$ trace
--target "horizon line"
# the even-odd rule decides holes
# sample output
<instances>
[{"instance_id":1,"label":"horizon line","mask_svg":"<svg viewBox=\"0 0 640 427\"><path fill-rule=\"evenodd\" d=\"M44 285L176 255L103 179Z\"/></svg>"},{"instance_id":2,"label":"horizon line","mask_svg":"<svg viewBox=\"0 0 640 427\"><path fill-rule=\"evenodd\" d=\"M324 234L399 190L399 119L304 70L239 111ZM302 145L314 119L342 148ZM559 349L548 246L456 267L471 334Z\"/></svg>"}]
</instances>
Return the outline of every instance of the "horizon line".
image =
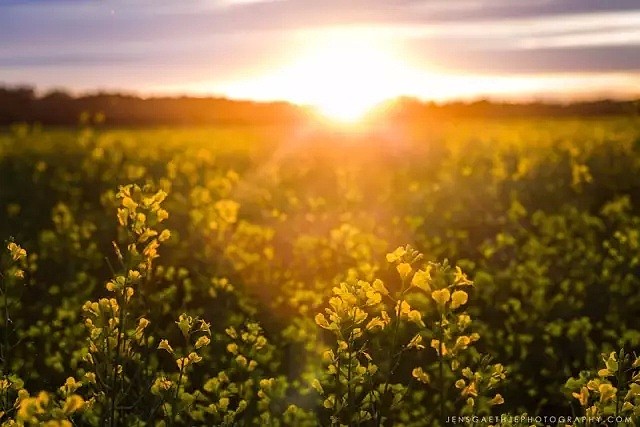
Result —
<instances>
[{"instance_id":1,"label":"horizon line","mask_svg":"<svg viewBox=\"0 0 640 427\"><path fill-rule=\"evenodd\" d=\"M472 104L482 102L513 105L544 104L565 105L604 102L629 102L640 101L640 92L627 94L615 93L607 93L599 91L592 93L578 94L544 93L507 96L503 94L486 94L463 97L453 97L446 99L438 99L409 94L401 94L387 98L373 106L372 110L391 103L403 100L409 100L416 101L422 104L430 104L438 106L444 106L454 104ZM0 81L0 88L9 90L24 89L32 90L37 98L43 98L50 94L57 93L65 93L74 98L79 98L103 95L119 95L137 98L142 100L161 99L178 99L182 98L227 100L234 102L248 102L260 104L286 104L305 109L309 108L316 109L315 105L302 103L282 98L272 98L264 99L245 97L235 97L224 93L170 90L166 91L141 90L122 88L108 88L74 89L63 86L38 87L38 84L22 83L15 84Z\"/></svg>"}]
</instances>

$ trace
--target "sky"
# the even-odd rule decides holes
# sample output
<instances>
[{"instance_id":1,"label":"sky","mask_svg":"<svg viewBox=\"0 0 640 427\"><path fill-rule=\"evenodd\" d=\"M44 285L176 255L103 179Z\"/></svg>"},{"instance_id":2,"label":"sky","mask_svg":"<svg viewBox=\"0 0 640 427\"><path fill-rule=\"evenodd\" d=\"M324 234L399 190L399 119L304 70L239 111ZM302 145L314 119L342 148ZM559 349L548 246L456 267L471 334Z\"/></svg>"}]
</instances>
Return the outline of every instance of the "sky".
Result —
<instances>
[{"instance_id":1,"label":"sky","mask_svg":"<svg viewBox=\"0 0 640 427\"><path fill-rule=\"evenodd\" d=\"M65 88L77 93L99 90L118 90L143 94L204 94L263 100L283 99L299 103L330 106L337 99L360 107L391 97L403 95L435 100L466 99L484 97L499 99L554 99L567 100L603 97L629 98L640 95L640 0L283 0L0 0L0 84L30 84L41 90Z\"/></svg>"}]
</instances>

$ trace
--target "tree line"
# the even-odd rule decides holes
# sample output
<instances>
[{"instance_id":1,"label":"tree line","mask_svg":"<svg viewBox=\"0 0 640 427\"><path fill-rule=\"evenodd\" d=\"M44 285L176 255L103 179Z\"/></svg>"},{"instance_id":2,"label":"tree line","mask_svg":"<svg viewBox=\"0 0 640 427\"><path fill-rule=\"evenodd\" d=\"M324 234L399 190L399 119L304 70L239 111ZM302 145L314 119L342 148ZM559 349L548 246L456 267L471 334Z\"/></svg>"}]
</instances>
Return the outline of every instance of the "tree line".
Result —
<instances>
[{"instance_id":1,"label":"tree line","mask_svg":"<svg viewBox=\"0 0 640 427\"><path fill-rule=\"evenodd\" d=\"M33 87L23 86L16 87L0 86L0 126L19 122L38 123L45 125L76 125L83 114L104 117L105 125L118 126L186 125L282 125L299 123L309 117L310 109L283 102L257 102L216 97L143 97L127 94L102 92L78 96L74 96L67 92L58 89L39 96ZM486 100L440 104L409 98L399 98L377 108L371 116L374 120L416 121L424 118L459 117L501 118L512 117L565 117L578 116L637 115L640 110L640 101L601 100L566 104L537 102L521 103L492 102Z\"/></svg>"}]
</instances>

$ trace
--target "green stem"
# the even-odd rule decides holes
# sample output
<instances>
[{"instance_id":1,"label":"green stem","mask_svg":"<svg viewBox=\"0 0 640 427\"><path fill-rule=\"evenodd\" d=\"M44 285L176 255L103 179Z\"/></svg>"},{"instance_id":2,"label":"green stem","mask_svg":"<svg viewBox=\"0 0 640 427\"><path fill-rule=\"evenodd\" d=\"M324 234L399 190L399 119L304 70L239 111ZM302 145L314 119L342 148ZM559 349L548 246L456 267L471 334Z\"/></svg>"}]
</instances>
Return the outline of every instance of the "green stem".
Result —
<instances>
[{"instance_id":1,"label":"green stem","mask_svg":"<svg viewBox=\"0 0 640 427\"><path fill-rule=\"evenodd\" d=\"M179 394L179 390L182 380L184 373L185 366L185 362L184 357L182 363L180 370L175 392L173 397L172 408L171 422L170 426L174 426L176 421L177 415L176 406L178 399Z\"/></svg>"},{"instance_id":2,"label":"green stem","mask_svg":"<svg viewBox=\"0 0 640 427\"><path fill-rule=\"evenodd\" d=\"M352 358L352 344L350 339L349 345L348 358L347 382L347 408L348 406L347 415L347 421L350 423L352 420L352 404L353 406L351 384L352 368L353 363Z\"/></svg>"},{"instance_id":3,"label":"green stem","mask_svg":"<svg viewBox=\"0 0 640 427\"><path fill-rule=\"evenodd\" d=\"M405 284L405 279L402 279L401 291L400 292L400 297L396 302L396 315L394 321L393 331L392 344L389 350L388 361L389 359L389 368L385 382L382 395L381 397L384 398L388 392L392 375L394 371L394 366L398 365L393 363L394 355L394 351L396 346L400 322L401 310L401 305L404 300ZM376 425L380 426L382 414L378 413L377 416ZM381 410L383 409L382 405L380 409Z\"/></svg>"},{"instance_id":4,"label":"green stem","mask_svg":"<svg viewBox=\"0 0 640 427\"><path fill-rule=\"evenodd\" d=\"M445 402L444 365L444 356L443 358L444 345L443 316L441 316L438 332L439 332L439 349L438 353L439 369L439 378L440 400L440 416L442 425L445 425L445 408L444 410Z\"/></svg>"},{"instance_id":5,"label":"green stem","mask_svg":"<svg viewBox=\"0 0 640 427\"><path fill-rule=\"evenodd\" d=\"M624 382L624 377L623 366L625 358L624 359L624 354L621 350L620 355L618 362L618 368L616 374L617 387L615 399L616 399L616 405L615 414L616 420L619 415L620 409L620 399L623 395L623 391L622 389Z\"/></svg>"},{"instance_id":6,"label":"green stem","mask_svg":"<svg viewBox=\"0 0 640 427\"><path fill-rule=\"evenodd\" d=\"M123 330L124 316L126 305L124 293L123 292L122 304L120 308L119 321L116 329L117 337L112 376L112 381L110 413L111 427L116 425L115 417L116 407L116 401L118 397L117 393L118 379L118 366L120 365L120 361Z\"/></svg>"},{"instance_id":7,"label":"green stem","mask_svg":"<svg viewBox=\"0 0 640 427\"><path fill-rule=\"evenodd\" d=\"M179 391L182 380L184 375L186 361L184 357L181 364L178 378L175 391L173 398L172 405L172 412L170 421L171 421L170 425L173 426L175 425L177 414L176 408L179 395ZM185 338L185 342L187 346L189 345L191 332L189 332Z\"/></svg>"},{"instance_id":8,"label":"green stem","mask_svg":"<svg viewBox=\"0 0 640 427\"><path fill-rule=\"evenodd\" d=\"M6 376L8 374L9 366L9 324L10 320L9 316L8 299L7 289L6 282L4 275L0 274L2 283L3 305L4 320L3 337L2 362L2 374Z\"/></svg>"},{"instance_id":9,"label":"green stem","mask_svg":"<svg viewBox=\"0 0 640 427\"><path fill-rule=\"evenodd\" d=\"M2 284L2 288L4 311L3 346L1 353L2 361L2 374L5 379L8 374L9 368L9 330L8 332L10 318L9 320L8 299L6 281L4 275L0 271L0 280ZM5 390L3 397L3 410L7 411L9 404L9 389L8 386Z\"/></svg>"}]
</instances>

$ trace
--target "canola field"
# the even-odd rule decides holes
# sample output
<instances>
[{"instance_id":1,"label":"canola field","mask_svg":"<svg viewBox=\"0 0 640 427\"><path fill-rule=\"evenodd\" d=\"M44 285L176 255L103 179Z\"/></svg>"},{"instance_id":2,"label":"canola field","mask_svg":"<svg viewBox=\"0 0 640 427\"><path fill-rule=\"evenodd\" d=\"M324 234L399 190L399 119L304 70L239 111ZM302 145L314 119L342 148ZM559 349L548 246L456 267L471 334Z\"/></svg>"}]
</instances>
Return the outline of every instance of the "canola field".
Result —
<instances>
[{"instance_id":1,"label":"canola field","mask_svg":"<svg viewBox=\"0 0 640 427\"><path fill-rule=\"evenodd\" d=\"M245 125L213 128L112 129L86 124L73 129L17 125L0 130L0 365L0 421L1 425L98 426L254 426L640 425L640 239L640 119L631 117L594 119L458 120L401 126L387 125L359 132L308 125L290 128Z\"/></svg>"}]
</instances>

